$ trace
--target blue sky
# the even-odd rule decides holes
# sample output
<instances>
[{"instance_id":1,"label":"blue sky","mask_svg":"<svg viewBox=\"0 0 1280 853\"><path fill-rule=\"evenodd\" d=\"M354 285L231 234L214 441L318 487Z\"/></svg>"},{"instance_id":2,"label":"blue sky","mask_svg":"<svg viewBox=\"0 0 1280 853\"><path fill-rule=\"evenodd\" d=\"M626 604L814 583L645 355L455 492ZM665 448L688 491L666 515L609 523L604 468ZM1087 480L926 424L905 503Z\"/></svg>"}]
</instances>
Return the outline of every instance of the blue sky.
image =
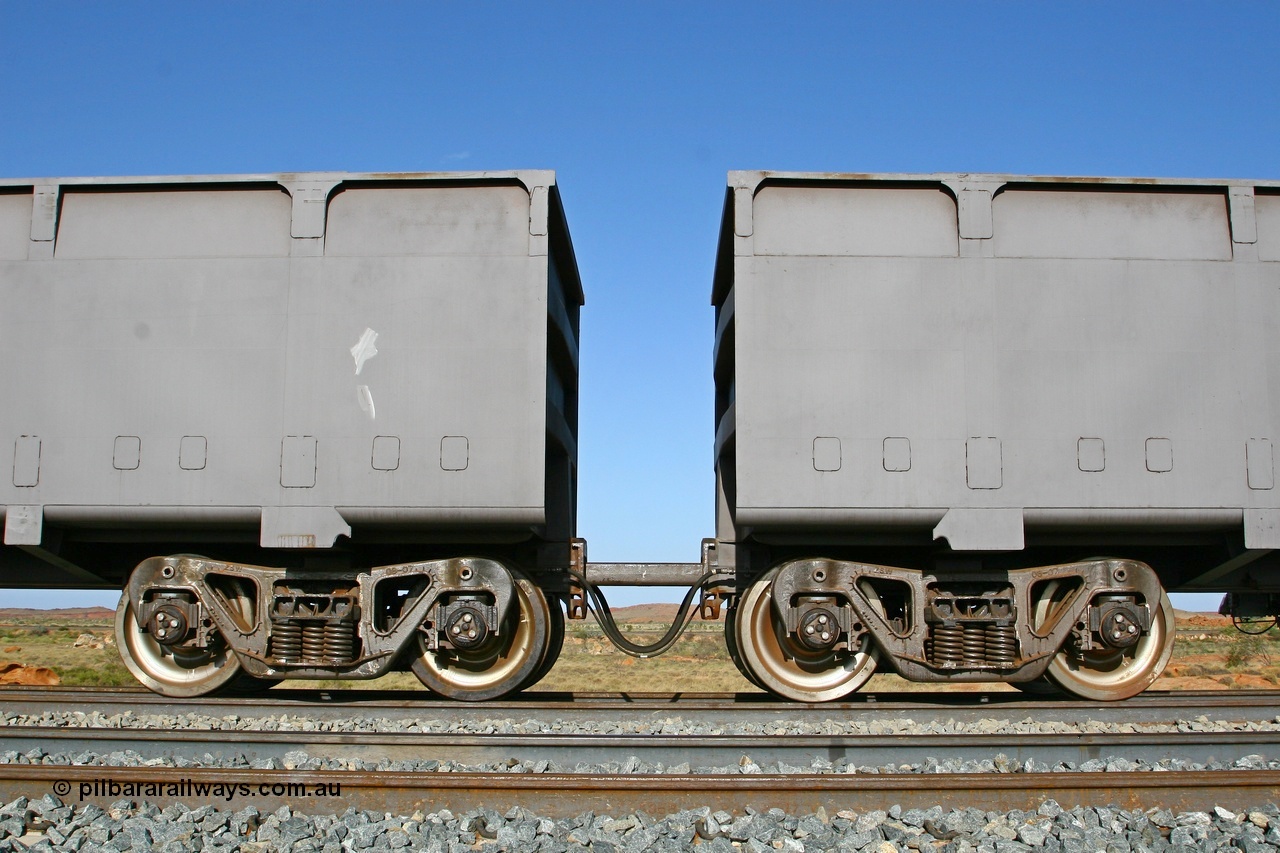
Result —
<instances>
[{"instance_id":1,"label":"blue sky","mask_svg":"<svg viewBox=\"0 0 1280 853\"><path fill-rule=\"evenodd\" d=\"M1280 28L1280 4L1252 3L327 3L65 3L8 1L0 4L0 169L7 177L255 172L550 168L557 171L588 301L583 314L580 530L597 560L694 560L713 523L710 283L726 170L755 169L911 172L949 171L1280 179L1280 61L1273 41Z\"/></svg>"}]
</instances>

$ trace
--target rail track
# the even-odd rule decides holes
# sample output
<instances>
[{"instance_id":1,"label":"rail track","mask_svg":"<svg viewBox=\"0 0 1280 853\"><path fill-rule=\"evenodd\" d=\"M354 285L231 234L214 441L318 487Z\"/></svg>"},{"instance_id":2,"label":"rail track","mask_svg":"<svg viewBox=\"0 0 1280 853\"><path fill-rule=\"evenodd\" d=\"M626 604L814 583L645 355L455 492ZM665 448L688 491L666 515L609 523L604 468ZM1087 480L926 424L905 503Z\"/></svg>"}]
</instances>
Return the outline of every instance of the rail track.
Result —
<instances>
[{"instance_id":1,"label":"rail track","mask_svg":"<svg viewBox=\"0 0 1280 853\"><path fill-rule=\"evenodd\" d=\"M1208 715L1223 719L1275 719L1280 716L1280 690L1218 691L1148 691L1121 703L1093 703L1064 698L1034 698L1014 692L860 693L843 702L808 704L777 700L762 693L569 693L529 691L508 699L478 705L436 698L423 691L330 690L277 688L252 696L173 700L141 688L0 687L0 712L28 714L71 709L91 713L235 714L245 718L297 713L317 721L361 716L398 720L435 720L447 723L499 718L555 722L580 722L625 714L629 720L661 720L677 715L684 720L732 724L767 723L781 719L807 721L835 718L852 721L907 717L918 723L951 721L969 723L985 719L1034 719L1038 721L1125 723L1170 723Z\"/></svg>"},{"instance_id":2,"label":"rail track","mask_svg":"<svg viewBox=\"0 0 1280 853\"><path fill-rule=\"evenodd\" d=\"M641 762L658 767L725 768L749 760L758 766L808 768L815 759L857 767L893 768L941 758L978 762L1001 754L1010 762L1034 761L1049 766L1117 756L1154 765L1170 759L1228 764L1250 755L1280 762L1280 732L1269 730L1280 713L1280 692L1155 694L1126 702L1124 709L1060 701L991 702L989 695L958 703L952 696L809 706L736 699L730 696L618 695L547 697L477 706L426 699L315 691L278 691L252 698L207 699L179 703L139 690L0 690L4 750L68 757L128 752L134 761L173 760L246 766L282 761L293 752L355 763L370 761L451 762L471 766L543 761L564 768ZM1027 731L1027 726L1052 722L1064 723L1058 731ZM1211 730L1210 720L1235 722L1234 730Z\"/></svg>"},{"instance_id":3,"label":"rail track","mask_svg":"<svg viewBox=\"0 0 1280 853\"><path fill-rule=\"evenodd\" d=\"M629 695L533 694L514 701L464 706L412 694L275 690L263 695L176 703L142 690L0 689L0 711L6 718L72 710L84 713L84 724L49 726L10 724L0 728L0 751L34 755L34 763L0 764L0 800L57 792L69 801L107 805L121 799L190 803L199 785L222 784L235 790L219 808L292 806L295 810L334 813L350 806L396 812L522 807L549 816L643 810L657 814L704 806L730 810L781 808L794 814L824 809L928 808L1032 809L1050 797L1064 806L1096 804L1187 810L1254 806L1280 800L1280 771L1258 769L1154 772L923 773L894 771L935 758L978 762L1002 754L1014 765L1032 760L1047 766L1113 756L1154 764L1166 759L1227 765L1248 754L1280 762L1280 731L1080 731L1054 734L1002 733L791 735L767 733L766 721L832 719L976 722L982 720L1161 722L1195 719L1274 721L1280 713L1280 692L1152 693L1117 706L1028 699L1010 694L870 695L857 702L812 706L766 701L756 696L657 694ZM299 719L318 724L342 719L448 723L452 720L563 721L568 720L711 720L761 726L762 732L728 736L664 735L647 726L613 735L503 733L503 725L482 733L396 730L306 731L292 728ZM506 772L396 771L412 762L512 768ZM136 729L106 716L174 714L172 727ZM230 716L249 728L223 729L184 727L183 716ZM313 769L284 762L298 751L351 769ZM341 801L328 801L287 786L302 784L341 791ZM552 771L593 765L597 772L523 772L531 762L545 762ZM619 765L661 767L664 772L608 773ZM127 763L77 764L128 751ZM144 787L112 790L110 782ZM131 766L159 760L167 766Z\"/></svg>"},{"instance_id":4,"label":"rail track","mask_svg":"<svg viewBox=\"0 0 1280 853\"><path fill-rule=\"evenodd\" d=\"M282 761L292 752L342 761L457 762L464 765L490 765L506 762L550 762L569 769L581 764L601 766L635 761L666 767L719 768L735 766L748 759L759 766L783 764L807 769L815 758L865 767L895 767L945 758L976 762L1002 755L1011 762L1036 761L1049 766L1113 757L1155 764L1167 760L1230 763L1254 754L1270 761L1280 761L1280 732L1222 732L1091 734L826 735L777 736L769 735L716 737L638 734L618 736L455 734L360 732L153 730L153 729L5 727L1 743L6 750L68 756L130 751L140 762L181 758L189 762L233 762L246 766L271 760Z\"/></svg>"},{"instance_id":5,"label":"rail track","mask_svg":"<svg viewBox=\"0 0 1280 853\"><path fill-rule=\"evenodd\" d=\"M776 808L795 814L848 809L860 812L896 804L906 808L977 808L987 811L1032 810L1051 798L1067 809L1079 805L1106 804L1128 809L1166 808L1175 811L1210 811L1217 805L1247 807L1276 801L1280 775L1271 771L1221 771L1173 773L1037 773L1034 786L1022 775L994 774L811 776L778 775L730 776L699 775L657 776L564 774L522 775L483 773L442 774L320 771L306 773L198 768L124 768L0 765L0 801L54 792L67 803L107 806L122 799L146 800L162 807L174 802L214 804L227 811L252 805L263 811L285 805L304 813L338 813L350 807L400 814L448 809L456 813L482 807L503 811L517 805L546 817L567 817L589 810L608 815L643 810L656 816L704 806L739 813L749 808L759 811ZM216 799L194 793L200 785L236 786L234 794ZM324 787L334 796L307 796L287 792L298 783ZM113 780L117 785L152 786L127 793L108 787Z\"/></svg>"}]
</instances>

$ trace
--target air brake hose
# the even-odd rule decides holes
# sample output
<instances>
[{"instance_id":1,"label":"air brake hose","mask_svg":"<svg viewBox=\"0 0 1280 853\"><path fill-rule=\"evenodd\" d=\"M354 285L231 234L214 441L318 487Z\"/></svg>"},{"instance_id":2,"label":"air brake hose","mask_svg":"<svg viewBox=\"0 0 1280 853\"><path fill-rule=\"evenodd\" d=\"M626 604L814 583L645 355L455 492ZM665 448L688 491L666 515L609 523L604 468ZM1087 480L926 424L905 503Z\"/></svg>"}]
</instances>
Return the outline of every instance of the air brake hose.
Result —
<instances>
[{"instance_id":1,"label":"air brake hose","mask_svg":"<svg viewBox=\"0 0 1280 853\"><path fill-rule=\"evenodd\" d=\"M715 573L707 572L690 587L678 609L675 620L665 634L655 643L647 646L634 643L623 636L617 626L608 603L604 595L597 586L591 584L580 574L570 571L569 576L584 589L590 598L590 610L596 614L602 631L618 649L628 655L642 659L662 654L670 649L688 627L693 618L692 602L694 597Z\"/></svg>"}]
</instances>

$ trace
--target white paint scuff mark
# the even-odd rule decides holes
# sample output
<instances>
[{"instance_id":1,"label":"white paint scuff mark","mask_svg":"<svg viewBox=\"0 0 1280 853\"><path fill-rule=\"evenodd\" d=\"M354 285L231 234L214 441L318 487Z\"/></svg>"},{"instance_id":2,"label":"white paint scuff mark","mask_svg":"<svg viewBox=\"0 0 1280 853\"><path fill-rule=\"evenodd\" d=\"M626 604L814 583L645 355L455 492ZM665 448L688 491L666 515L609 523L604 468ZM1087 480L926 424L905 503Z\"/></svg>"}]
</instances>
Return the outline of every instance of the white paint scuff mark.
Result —
<instances>
[{"instance_id":1,"label":"white paint scuff mark","mask_svg":"<svg viewBox=\"0 0 1280 853\"><path fill-rule=\"evenodd\" d=\"M367 327L357 342L350 350L355 362L355 374L359 376L365 363L371 358L377 355L378 351L375 344L379 334Z\"/></svg>"},{"instance_id":2,"label":"white paint scuff mark","mask_svg":"<svg viewBox=\"0 0 1280 853\"><path fill-rule=\"evenodd\" d=\"M371 392L367 385L360 385L357 389L358 400L360 408L370 416L371 420L376 418L375 408Z\"/></svg>"}]
</instances>

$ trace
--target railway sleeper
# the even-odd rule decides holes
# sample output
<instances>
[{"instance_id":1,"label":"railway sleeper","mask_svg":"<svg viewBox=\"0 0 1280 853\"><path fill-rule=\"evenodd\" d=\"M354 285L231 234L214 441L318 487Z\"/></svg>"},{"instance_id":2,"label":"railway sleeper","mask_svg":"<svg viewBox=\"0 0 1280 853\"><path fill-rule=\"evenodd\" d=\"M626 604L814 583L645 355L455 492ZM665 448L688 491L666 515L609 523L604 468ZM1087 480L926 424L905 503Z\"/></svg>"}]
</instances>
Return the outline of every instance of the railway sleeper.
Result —
<instances>
[{"instance_id":1,"label":"railway sleeper","mask_svg":"<svg viewBox=\"0 0 1280 853\"><path fill-rule=\"evenodd\" d=\"M829 559L787 561L746 587L726 626L731 655L747 677L781 696L804 701L825 701L845 696L862 686L883 662L909 680L923 682L1008 682L1035 692L1047 688L1094 700L1122 699L1140 692L1157 678L1170 657L1174 635L1172 608L1154 572L1143 563L1119 559L1103 559L1051 566L977 573L928 572Z\"/></svg>"},{"instance_id":2,"label":"railway sleeper","mask_svg":"<svg viewBox=\"0 0 1280 853\"><path fill-rule=\"evenodd\" d=\"M411 669L430 689L455 699L487 699L520 689L545 672L564 638L559 606L521 573L491 559L470 557L382 566L357 573L306 572L222 562L195 555L147 558L132 572L117 611L118 644L125 664L142 683L165 696L190 696L295 678L374 678L396 669Z\"/></svg>"}]
</instances>

